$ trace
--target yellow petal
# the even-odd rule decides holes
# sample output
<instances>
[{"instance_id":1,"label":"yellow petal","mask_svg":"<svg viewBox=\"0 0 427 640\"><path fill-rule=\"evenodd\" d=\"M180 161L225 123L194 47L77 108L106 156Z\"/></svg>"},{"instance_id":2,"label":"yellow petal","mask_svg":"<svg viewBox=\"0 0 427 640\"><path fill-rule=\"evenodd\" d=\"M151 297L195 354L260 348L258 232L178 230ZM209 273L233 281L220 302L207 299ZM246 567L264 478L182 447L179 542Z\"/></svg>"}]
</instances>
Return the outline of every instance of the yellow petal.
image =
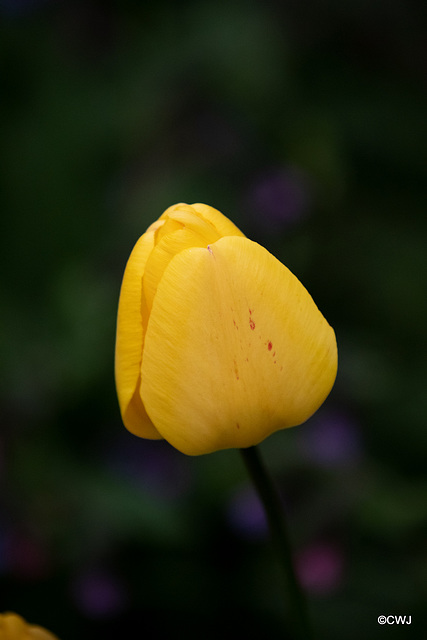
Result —
<instances>
[{"instance_id":1,"label":"yellow petal","mask_svg":"<svg viewBox=\"0 0 427 640\"><path fill-rule=\"evenodd\" d=\"M197 205L204 214L203 216L193 205L181 203L168 208L162 215L160 219L165 224L155 233L155 246L146 263L143 281L143 288L148 311L150 313L159 282L167 265L175 255L186 248L195 247L204 247L218 240L221 236L214 223L218 224L224 232L237 233L241 235L238 229L221 213L205 205Z\"/></svg>"},{"instance_id":2,"label":"yellow petal","mask_svg":"<svg viewBox=\"0 0 427 640\"><path fill-rule=\"evenodd\" d=\"M200 203L193 203L192 207L203 219L211 223L216 229L221 236L236 235L244 237L244 235L236 225L219 211L213 207Z\"/></svg>"},{"instance_id":3,"label":"yellow petal","mask_svg":"<svg viewBox=\"0 0 427 640\"><path fill-rule=\"evenodd\" d=\"M189 248L176 255L168 264L158 285L147 329L141 373L141 395L148 414L161 435L183 453L194 455L231 447L247 447L258 443L274 431L304 422L323 402L333 385L337 367L337 353L334 333L303 286L292 273L265 249L244 237L230 236L221 239L206 248Z\"/></svg>"},{"instance_id":4,"label":"yellow petal","mask_svg":"<svg viewBox=\"0 0 427 640\"><path fill-rule=\"evenodd\" d=\"M177 230L182 229L182 224L175 220L169 217L163 219L161 218L156 222L161 224L157 230L156 230L154 238L155 244L156 246L164 236Z\"/></svg>"},{"instance_id":5,"label":"yellow petal","mask_svg":"<svg viewBox=\"0 0 427 640\"><path fill-rule=\"evenodd\" d=\"M160 220L166 220L175 210L184 208L184 209L188 207L189 205L185 203L177 203L173 205L172 205L165 210L161 215L159 219Z\"/></svg>"},{"instance_id":6,"label":"yellow petal","mask_svg":"<svg viewBox=\"0 0 427 640\"><path fill-rule=\"evenodd\" d=\"M147 260L154 246L154 238L156 231L162 223L157 221L137 242L129 258L123 279L120 295L117 323L115 362L115 371L116 385L123 422L128 430L142 437L155 439L161 437L149 418L142 403L139 392L140 382L140 372L145 332L148 320L148 312L146 308L143 293L142 278Z\"/></svg>"},{"instance_id":7,"label":"yellow petal","mask_svg":"<svg viewBox=\"0 0 427 640\"><path fill-rule=\"evenodd\" d=\"M0 640L57 640L57 637L45 629L37 625L30 625L20 616L14 613L8 613L0 614Z\"/></svg>"},{"instance_id":8,"label":"yellow petal","mask_svg":"<svg viewBox=\"0 0 427 640\"><path fill-rule=\"evenodd\" d=\"M0 637L9 638L18 638L23 636L26 631L27 627L25 620L20 616L14 613L8 613L0 614L0 633Z\"/></svg>"},{"instance_id":9,"label":"yellow petal","mask_svg":"<svg viewBox=\"0 0 427 640\"><path fill-rule=\"evenodd\" d=\"M173 218L176 212L193 212L200 218L209 223L215 228L220 236L235 235L244 236L240 229L218 210L208 205L200 203L195 203L191 205L183 203L178 203L166 209L160 217L159 220L166 220L171 217Z\"/></svg>"},{"instance_id":10,"label":"yellow petal","mask_svg":"<svg viewBox=\"0 0 427 640\"><path fill-rule=\"evenodd\" d=\"M29 636L25 636L25 638L29 637L32 640L57 640L57 637L50 632L43 628L37 625L33 625L29 627Z\"/></svg>"},{"instance_id":11,"label":"yellow petal","mask_svg":"<svg viewBox=\"0 0 427 640\"><path fill-rule=\"evenodd\" d=\"M203 219L191 205L181 205L169 213L169 220L173 220L179 222L184 227L190 229L199 236L205 238L207 244L216 241L221 235L210 221Z\"/></svg>"},{"instance_id":12,"label":"yellow petal","mask_svg":"<svg viewBox=\"0 0 427 640\"><path fill-rule=\"evenodd\" d=\"M218 239L218 235L213 226L208 235L209 229L201 229L202 236L193 229L185 227L163 235L149 255L145 268L143 280L143 288L148 311L150 314L153 301L157 291L158 284L166 267L174 256L181 251L190 247L206 247L209 243ZM164 225L166 227L168 223Z\"/></svg>"}]
</instances>

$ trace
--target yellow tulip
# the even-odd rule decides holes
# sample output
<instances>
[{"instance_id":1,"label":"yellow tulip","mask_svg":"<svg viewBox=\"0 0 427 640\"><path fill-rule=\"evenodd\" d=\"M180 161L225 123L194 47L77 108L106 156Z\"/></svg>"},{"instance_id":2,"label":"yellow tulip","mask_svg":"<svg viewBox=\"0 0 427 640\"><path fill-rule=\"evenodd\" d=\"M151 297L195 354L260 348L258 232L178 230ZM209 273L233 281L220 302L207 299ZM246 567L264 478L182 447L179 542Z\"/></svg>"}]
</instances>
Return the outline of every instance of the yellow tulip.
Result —
<instances>
[{"instance_id":1,"label":"yellow tulip","mask_svg":"<svg viewBox=\"0 0 427 640\"><path fill-rule=\"evenodd\" d=\"M128 430L145 439L165 439L184 454L197 455L227 448L244 448L257 444L277 430L297 425L307 420L322 404L333 386L337 369L337 350L334 332L318 309L306 289L290 271L263 247L247 238L235 225L218 211L204 204L178 204L169 208L147 230L136 243L127 264L121 288L117 325L115 372L117 392L123 421Z\"/></svg>"},{"instance_id":2,"label":"yellow tulip","mask_svg":"<svg viewBox=\"0 0 427 640\"><path fill-rule=\"evenodd\" d=\"M20 616L14 613L5 613L0 615L0 640L59 640L53 634L41 627L36 625L30 625Z\"/></svg>"}]
</instances>

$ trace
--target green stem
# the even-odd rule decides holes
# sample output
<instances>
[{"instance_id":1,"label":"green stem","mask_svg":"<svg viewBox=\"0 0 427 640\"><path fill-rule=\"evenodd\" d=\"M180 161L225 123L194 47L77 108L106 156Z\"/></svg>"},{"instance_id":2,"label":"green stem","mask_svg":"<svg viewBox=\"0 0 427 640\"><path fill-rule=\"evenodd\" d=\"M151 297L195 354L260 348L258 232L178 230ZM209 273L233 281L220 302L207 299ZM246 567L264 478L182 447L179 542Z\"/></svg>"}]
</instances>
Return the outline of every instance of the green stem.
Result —
<instances>
[{"instance_id":1,"label":"green stem","mask_svg":"<svg viewBox=\"0 0 427 640\"><path fill-rule=\"evenodd\" d=\"M240 449L244 461L250 476L255 486L264 507L268 522L273 543L276 548L282 567L285 580L286 596L286 612L296 638L303 640L311 640L313 636L310 626L305 597L297 579L293 563L291 549L284 512L278 492L262 461L258 449L254 446L249 448Z\"/></svg>"}]
</instances>

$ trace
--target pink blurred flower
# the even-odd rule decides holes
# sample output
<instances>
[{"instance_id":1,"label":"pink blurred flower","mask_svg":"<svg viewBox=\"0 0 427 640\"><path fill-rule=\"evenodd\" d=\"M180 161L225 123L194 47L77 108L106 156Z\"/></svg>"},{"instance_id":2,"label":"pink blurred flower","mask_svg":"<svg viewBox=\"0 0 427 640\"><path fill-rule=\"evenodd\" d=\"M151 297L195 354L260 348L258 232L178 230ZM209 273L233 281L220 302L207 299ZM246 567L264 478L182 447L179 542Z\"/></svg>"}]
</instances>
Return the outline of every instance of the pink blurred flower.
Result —
<instances>
[{"instance_id":1,"label":"pink blurred flower","mask_svg":"<svg viewBox=\"0 0 427 640\"><path fill-rule=\"evenodd\" d=\"M311 461L327 467L345 465L358 462L362 455L362 446L361 435L357 423L349 415L340 411L320 410L298 435L300 446L304 455Z\"/></svg>"},{"instance_id":2,"label":"pink blurred flower","mask_svg":"<svg viewBox=\"0 0 427 640\"><path fill-rule=\"evenodd\" d=\"M87 616L93 618L109 618L121 613L126 604L127 598L124 586L118 578L109 572L103 569L89 570L80 574L74 581L72 587L73 598L80 610Z\"/></svg>"},{"instance_id":3,"label":"pink blurred flower","mask_svg":"<svg viewBox=\"0 0 427 640\"><path fill-rule=\"evenodd\" d=\"M240 489L232 496L227 507L227 519L232 529L239 535L245 538L252 539L261 539L265 538L268 532L268 526L263 506L255 491L249 487L244 489Z\"/></svg>"},{"instance_id":4,"label":"pink blurred flower","mask_svg":"<svg viewBox=\"0 0 427 640\"><path fill-rule=\"evenodd\" d=\"M342 584L344 565L343 556L340 550L336 546L326 543L317 543L301 551L297 557L296 562L296 569L301 585L309 592L319 595L326 595L336 590Z\"/></svg>"},{"instance_id":5,"label":"pink blurred flower","mask_svg":"<svg viewBox=\"0 0 427 640\"><path fill-rule=\"evenodd\" d=\"M302 221L308 213L311 203L312 197L309 178L302 170L291 166L270 169L259 175L250 188L247 200L248 204L256 223L268 227L270 231L276 232Z\"/></svg>"}]
</instances>

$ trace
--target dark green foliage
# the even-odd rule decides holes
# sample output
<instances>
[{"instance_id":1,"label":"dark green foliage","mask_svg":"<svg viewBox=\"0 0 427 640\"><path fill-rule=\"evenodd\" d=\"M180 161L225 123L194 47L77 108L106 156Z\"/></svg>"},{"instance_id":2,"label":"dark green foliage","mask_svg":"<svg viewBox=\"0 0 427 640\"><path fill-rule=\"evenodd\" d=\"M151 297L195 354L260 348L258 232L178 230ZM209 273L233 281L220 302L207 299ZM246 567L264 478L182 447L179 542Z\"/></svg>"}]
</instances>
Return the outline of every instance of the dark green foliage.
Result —
<instances>
[{"instance_id":1,"label":"dark green foliage","mask_svg":"<svg viewBox=\"0 0 427 640\"><path fill-rule=\"evenodd\" d=\"M421 638L425 629L427 496L427 374L424 331L427 324L425 36L422 3L213 2L0 2L1 143L0 330L1 403L0 610L13 610L57 633L63 640L124 637L135 627L142 638L284 638L279 572L237 451L188 460L162 443L142 442L126 432L119 417L113 378L115 317L122 271L134 242L165 208L178 201L205 202L223 211L251 238L265 245L303 281L337 334L340 362L337 383L324 408L307 425L274 435L262 445L265 460L280 485L319 640ZM380 627L377 616L412 614L411 626Z\"/></svg>"}]
</instances>

